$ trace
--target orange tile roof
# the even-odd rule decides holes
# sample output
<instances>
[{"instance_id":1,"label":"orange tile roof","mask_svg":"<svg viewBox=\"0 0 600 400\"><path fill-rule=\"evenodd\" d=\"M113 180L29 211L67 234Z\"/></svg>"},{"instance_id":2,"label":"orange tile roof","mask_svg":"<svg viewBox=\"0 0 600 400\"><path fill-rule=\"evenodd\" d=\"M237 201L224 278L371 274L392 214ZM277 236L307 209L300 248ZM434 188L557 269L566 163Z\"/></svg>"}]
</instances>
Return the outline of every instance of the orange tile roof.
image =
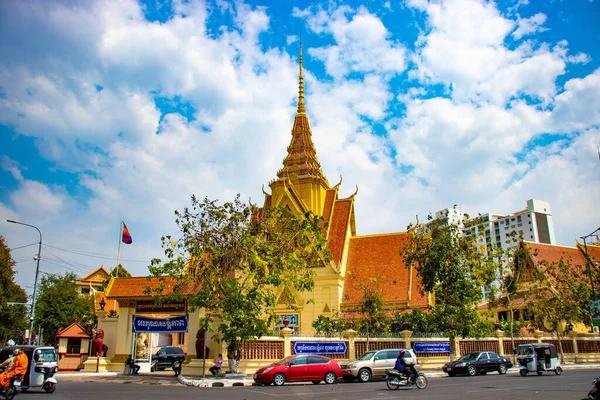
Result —
<instances>
[{"instance_id":1,"label":"orange tile roof","mask_svg":"<svg viewBox=\"0 0 600 400\"><path fill-rule=\"evenodd\" d=\"M60 338L85 338L90 339L92 338L92 334L86 330L79 324L76 322L74 322L66 328L58 331L56 336Z\"/></svg>"},{"instance_id":2,"label":"orange tile roof","mask_svg":"<svg viewBox=\"0 0 600 400\"><path fill-rule=\"evenodd\" d=\"M553 263L558 262L562 259L564 262L568 262L572 264L582 266L587 265L587 261L582 251L576 247L571 247L548 244L529 242L525 241L524 243L529 249L533 259L538 265L543 259L549 263ZM592 246L588 246L588 253L590 248Z\"/></svg>"},{"instance_id":3,"label":"orange tile roof","mask_svg":"<svg viewBox=\"0 0 600 400\"><path fill-rule=\"evenodd\" d=\"M352 208L352 200L337 200L335 203L329 229L329 233L327 243L327 247L332 252L333 260L337 265L340 265L342 259L344 247L344 243L346 236Z\"/></svg>"},{"instance_id":4,"label":"orange tile roof","mask_svg":"<svg viewBox=\"0 0 600 400\"><path fill-rule=\"evenodd\" d=\"M326 222L330 221L333 205L335 198L336 190L334 189L329 189L326 193L323 211L323 216Z\"/></svg>"},{"instance_id":5,"label":"orange tile roof","mask_svg":"<svg viewBox=\"0 0 600 400\"><path fill-rule=\"evenodd\" d=\"M106 289L105 294L107 299L116 298L122 298L141 297L148 298L152 297L152 294L144 294L144 290L148 287L155 290L161 283L158 278L136 277L132 277L130 278L113 278ZM173 289L177 283L176 279L170 277L166 277L164 283L164 288L161 295L168 295L173 294ZM182 294L193 294L197 285L189 284L182 289Z\"/></svg>"},{"instance_id":6,"label":"orange tile roof","mask_svg":"<svg viewBox=\"0 0 600 400\"><path fill-rule=\"evenodd\" d=\"M428 306L428 297L420 293L419 279L415 269L411 274L400 254L401 249L408 243L410 233L403 232L380 235L361 236L351 237L347 263L347 271L342 300L342 306L349 306L358 304L362 298L363 292L356 285L360 283L368 283L370 278L377 278L378 287L382 292L383 298L385 303L424 308Z\"/></svg>"}]
</instances>

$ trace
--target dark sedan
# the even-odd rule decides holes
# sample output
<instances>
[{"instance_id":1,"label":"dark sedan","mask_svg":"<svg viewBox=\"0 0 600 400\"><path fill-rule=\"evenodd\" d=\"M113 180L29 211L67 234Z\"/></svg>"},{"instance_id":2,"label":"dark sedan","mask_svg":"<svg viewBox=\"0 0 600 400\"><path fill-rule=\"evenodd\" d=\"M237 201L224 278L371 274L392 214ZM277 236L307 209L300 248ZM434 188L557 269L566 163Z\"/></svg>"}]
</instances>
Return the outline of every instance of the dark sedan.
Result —
<instances>
[{"instance_id":1,"label":"dark sedan","mask_svg":"<svg viewBox=\"0 0 600 400\"><path fill-rule=\"evenodd\" d=\"M462 373L473 376L477 374L485 375L488 372L496 371L500 374L505 374L509 368L513 366L512 362L509 358L501 356L493 352L472 352L464 355L457 360L445 364L442 369L445 372L450 376L455 376Z\"/></svg>"}]
</instances>

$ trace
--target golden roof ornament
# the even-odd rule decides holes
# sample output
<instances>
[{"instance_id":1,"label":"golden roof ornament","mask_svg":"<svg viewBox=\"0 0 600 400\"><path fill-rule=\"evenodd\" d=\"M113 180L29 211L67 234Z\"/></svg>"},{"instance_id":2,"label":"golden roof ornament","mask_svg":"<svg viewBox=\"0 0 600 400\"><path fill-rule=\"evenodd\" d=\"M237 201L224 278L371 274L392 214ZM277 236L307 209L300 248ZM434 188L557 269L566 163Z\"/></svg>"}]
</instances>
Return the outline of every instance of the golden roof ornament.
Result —
<instances>
[{"instance_id":1,"label":"golden roof ornament","mask_svg":"<svg viewBox=\"0 0 600 400\"><path fill-rule=\"evenodd\" d=\"M304 100L304 85L303 70L302 63L303 65L302 48L302 43L300 40L299 61L299 90L298 103L297 114L305 114L306 110Z\"/></svg>"}]
</instances>

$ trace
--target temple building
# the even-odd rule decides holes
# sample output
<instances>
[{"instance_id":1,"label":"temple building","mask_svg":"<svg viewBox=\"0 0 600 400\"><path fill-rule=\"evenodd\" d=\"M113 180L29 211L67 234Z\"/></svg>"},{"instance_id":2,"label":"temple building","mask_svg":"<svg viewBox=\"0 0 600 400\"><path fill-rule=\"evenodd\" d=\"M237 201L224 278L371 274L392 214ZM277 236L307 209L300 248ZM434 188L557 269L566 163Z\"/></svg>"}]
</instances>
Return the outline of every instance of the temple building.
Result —
<instances>
[{"instance_id":1,"label":"temple building","mask_svg":"<svg viewBox=\"0 0 600 400\"><path fill-rule=\"evenodd\" d=\"M421 294L416 271L407 269L399 253L411 233L405 232L371 235L357 235L355 212L355 199L358 194L358 188L347 197L342 196L342 179L334 187L330 185L322 170L316 154L304 99L304 82L302 64L302 47L300 47L299 68L299 91L297 111L291 132L291 139L282 167L277 173L277 177L269 183L271 194L265 192L264 207L287 207L301 215L308 211L324 218L327 223L326 240L334 260L318 269L315 279L315 287L313 293L294 293L286 288L281 288L279 307L275 309L281 320L286 316L292 322L289 326L299 333L308 335L314 333L312 322L320 315L330 316L337 310L346 316L352 317L362 297L364 286L373 286L382 293L386 307L390 311L399 311L416 308L427 309L432 303L430 296ZM285 307L291 297L299 312L288 312ZM308 299L314 299L314 304L307 304ZM372 278L377 278L377 282L372 282Z\"/></svg>"}]
</instances>

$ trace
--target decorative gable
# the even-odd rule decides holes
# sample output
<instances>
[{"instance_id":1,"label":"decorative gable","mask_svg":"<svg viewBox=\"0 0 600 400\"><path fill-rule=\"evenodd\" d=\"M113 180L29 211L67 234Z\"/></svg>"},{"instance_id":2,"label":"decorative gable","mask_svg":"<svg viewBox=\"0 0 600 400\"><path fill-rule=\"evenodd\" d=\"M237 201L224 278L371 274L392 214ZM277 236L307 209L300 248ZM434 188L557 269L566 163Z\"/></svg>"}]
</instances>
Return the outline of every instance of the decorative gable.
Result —
<instances>
[{"instance_id":1,"label":"decorative gable","mask_svg":"<svg viewBox=\"0 0 600 400\"><path fill-rule=\"evenodd\" d=\"M66 328L57 332L57 337L62 338L79 338L90 339L92 338L92 334L86 330L79 324L76 321Z\"/></svg>"}]
</instances>

